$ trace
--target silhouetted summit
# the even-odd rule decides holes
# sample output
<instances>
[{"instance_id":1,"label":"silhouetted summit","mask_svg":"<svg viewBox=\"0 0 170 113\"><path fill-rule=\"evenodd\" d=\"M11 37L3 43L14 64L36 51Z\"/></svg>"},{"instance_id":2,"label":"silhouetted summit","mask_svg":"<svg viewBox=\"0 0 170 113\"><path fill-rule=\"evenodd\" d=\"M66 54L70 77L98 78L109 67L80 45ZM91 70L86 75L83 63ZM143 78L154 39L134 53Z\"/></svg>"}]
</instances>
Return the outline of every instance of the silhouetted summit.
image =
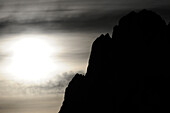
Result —
<instances>
[{"instance_id":1,"label":"silhouetted summit","mask_svg":"<svg viewBox=\"0 0 170 113\"><path fill-rule=\"evenodd\" d=\"M170 25L166 25L165 21L157 14L151 11L143 10L139 12L132 12L125 16L120 19L119 23L115 26L113 31L112 38L108 34L104 35L103 34L95 40L92 46L91 54L89 59L89 63L86 75L85 76L77 74L72 80L66 89L64 102L59 113L130 113L144 113L157 112L164 113L169 111L168 107L166 103L169 102L169 96L170 94L168 90L170 85L169 84L169 69L168 65L170 64L169 58L170 58L169 52L170 30Z\"/></svg>"},{"instance_id":2,"label":"silhouetted summit","mask_svg":"<svg viewBox=\"0 0 170 113\"><path fill-rule=\"evenodd\" d=\"M149 41L153 39L151 38L162 38L159 36L162 36L162 30L164 30L166 25L165 21L158 15L151 11L143 10L142 11L138 13L134 12L132 12L120 19L119 24L115 29L113 35L117 35L116 36L112 38L116 38L116 40L140 40Z\"/></svg>"}]
</instances>

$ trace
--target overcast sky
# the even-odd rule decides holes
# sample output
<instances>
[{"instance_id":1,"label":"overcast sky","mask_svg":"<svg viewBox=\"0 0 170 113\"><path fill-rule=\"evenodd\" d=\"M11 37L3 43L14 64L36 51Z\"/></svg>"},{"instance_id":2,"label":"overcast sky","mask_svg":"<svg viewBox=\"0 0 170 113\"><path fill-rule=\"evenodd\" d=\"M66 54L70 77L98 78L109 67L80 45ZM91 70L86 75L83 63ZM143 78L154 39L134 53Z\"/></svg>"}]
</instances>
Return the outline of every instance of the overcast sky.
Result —
<instances>
[{"instance_id":1,"label":"overcast sky","mask_svg":"<svg viewBox=\"0 0 170 113\"><path fill-rule=\"evenodd\" d=\"M165 19L167 23L170 21L170 0L0 0L0 112L5 113L28 113L35 112L39 113L39 109L45 113L57 113L54 111L58 111L62 101L64 89L67 85L76 72L84 73L86 70L92 42L102 33L112 33L112 29L118 22L121 17L133 10L138 11L142 9L149 9L154 11L161 15ZM5 60L9 56L4 52L8 47L5 46L6 43L10 42L20 35L26 35L28 34L45 35L49 40L53 42L55 48L62 47L64 51L62 51L58 54L56 58L60 59L63 64L66 64L69 69L67 70L63 70L63 74L59 74L56 72L55 77L58 79L49 80L43 83L39 84L26 85L23 82L19 83L6 78L5 77L3 70ZM41 102L35 104L32 98L36 99ZM25 95L29 99L19 97L18 95ZM44 95L44 98L36 98L38 95ZM35 97L31 96L35 95Z\"/></svg>"},{"instance_id":2,"label":"overcast sky","mask_svg":"<svg viewBox=\"0 0 170 113\"><path fill-rule=\"evenodd\" d=\"M110 32L112 28L117 22L119 18L130 11L140 9L151 9L156 11L162 15L165 19L169 19L169 9L170 1L168 0L127 0L72 0L18 0L0 0L0 17L1 29L11 24L20 24L18 29L14 29L10 27L10 32L25 30L32 31L31 29L44 30L52 30L73 31L78 32L82 31L84 32L89 31L94 32L106 32ZM27 28L23 29L23 24L27 24ZM30 27L35 26L32 28Z\"/></svg>"}]
</instances>

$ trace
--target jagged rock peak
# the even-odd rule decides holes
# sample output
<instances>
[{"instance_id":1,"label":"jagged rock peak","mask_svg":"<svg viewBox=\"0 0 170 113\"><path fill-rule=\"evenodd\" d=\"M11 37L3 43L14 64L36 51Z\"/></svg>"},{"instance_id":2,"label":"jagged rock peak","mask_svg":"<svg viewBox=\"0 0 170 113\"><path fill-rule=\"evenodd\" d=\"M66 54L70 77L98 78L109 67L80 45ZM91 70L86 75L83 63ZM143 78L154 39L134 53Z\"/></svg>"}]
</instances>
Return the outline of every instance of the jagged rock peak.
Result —
<instances>
[{"instance_id":1,"label":"jagged rock peak","mask_svg":"<svg viewBox=\"0 0 170 113\"><path fill-rule=\"evenodd\" d=\"M151 40L148 38L152 37L154 38L158 36L162 35L162 34L166 27L166 23L162 17L154 12L145 9L139 12L135 12L133 11L131 12L127 15L121 18L117 26L114 27L113 36L112 34L113 39L118 40L134 40L138 39Z\"/></svg>"},{"instance_id":2,"label":"jagged rock peak","mask_svg":"<svg viewBox=\"0 0 170 113\"><path fill-rule=\"evenodd\" d=\"M107 49L108 49L110 45L111 39L110 35L107 33L108 34L104 35L103 34L94 41L92 46L92 50L91 54L93 54L94 53L96 57L98 55L96 54L101 54L101 52L103 52Z\"/></svg>"},{"instance_id":3,"label":"jagged rock peak","mask_svg":"<svg viewBox=\"0 0 170 113\"><path fill-rule=\"evenodd\" d=\"M83 79L84 75L80 74L77 73L70 82L68 86L73 86L71 85L75 84Z\"/></svg>"},{"instance_id":4,"label":"jagged rock peak","mask_svg":"<svg viewBox=\"0 0 170 113\"><path fill-rule=\"evenodd\" d=\"M103 61L102 59L107 59L109 55L108 56L109 52L107 52L111 50L112 40L109 34L108 33L104 35L103 34L98 37L93 43L91 52L89 60L89 65L87 71L88 74L92 72L94 69L93 70L94 66L99 65L101 65Z\"/></svg>"},{"instance_id":5,"label":"jagged rock peak","mask_svg":"<svg viewBox=\"0 0 170 113\"><path fill-rule=\"evenodd\" d=\"M105 34L102 34L93 42L96 43L103 41L107 41L111 39L110 35L109 34L108 32L107 34L103 35Z\"/></svg>"},{"instance_id":6,"label":"jagged rock peak","mask_svg":"<svg viewBox=\"0 0 170 113\"><path fill-rule=\"evenodd\" d=\"M128 14L120 19L119 24L119 25L123 25L127 23L129 24L140 23L145 23L146 21L147 25L149 25L154 23L155 25L160 24L164 25L166 24L164 20L163 18L162 20L162 17L156 13L152 11L144 9L145 10L143 10L139 12L137 12L133 11ZM134 20L136 21L131 21Z\"/></svg>"}]
</instances>

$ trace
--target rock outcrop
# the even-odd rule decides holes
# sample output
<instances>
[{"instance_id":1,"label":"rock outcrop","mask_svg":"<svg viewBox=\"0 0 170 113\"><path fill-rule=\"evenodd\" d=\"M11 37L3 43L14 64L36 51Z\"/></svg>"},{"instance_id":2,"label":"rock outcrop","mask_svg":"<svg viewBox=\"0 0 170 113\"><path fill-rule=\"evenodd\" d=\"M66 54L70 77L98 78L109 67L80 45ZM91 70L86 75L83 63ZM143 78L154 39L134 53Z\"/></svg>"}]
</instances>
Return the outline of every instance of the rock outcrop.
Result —
<instances>
[{"instance_id":1,"label":"rock outcrop","mask_svg":"<svg viewBox=\"0 0 170 113\"><path fill-rule=\"evenodd\" d=\"M89 63L86 75L85 76L76 74L66 89L64 101L59 113L130 113L146 113L157 112L164 113L170 111L168 106L165 102L169 102L169 96L170 94L168 90L170 85L169 80L169 76L170 72L169 71L170 57L169 53L170 49L170 25L166 25L165 21L157 14L151 11L143 10L139 12L132 12L125 16L121 18L117 26L115 26L113 31L112 38L108 34L104 35L103 34L95 40L92 46L91 54L89 59Z\"/></svg>"}]
</instances>

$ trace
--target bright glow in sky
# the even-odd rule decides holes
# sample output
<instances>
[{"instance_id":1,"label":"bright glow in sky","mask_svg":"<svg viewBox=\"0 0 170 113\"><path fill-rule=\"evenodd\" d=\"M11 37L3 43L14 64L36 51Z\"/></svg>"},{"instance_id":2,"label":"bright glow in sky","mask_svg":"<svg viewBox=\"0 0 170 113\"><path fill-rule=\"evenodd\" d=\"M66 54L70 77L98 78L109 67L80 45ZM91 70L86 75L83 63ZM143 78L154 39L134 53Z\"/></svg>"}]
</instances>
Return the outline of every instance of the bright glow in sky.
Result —
<instances>
[{"instance_id":1,"label":"bright glow in sky","mask_svg":"<svg viewBox=\"0 0 170 113\"><path fill-rule=\"evenodd\" d=\"M16 40L11 42L12 43L7 43L8 49L10 49L10 53L11 52L9 56L8 63L6 66L6 68L4 69L8 74L10 77L11 78L18 81L28 81L32 82L33 81L37 81L41 80L48 79L53 76L54 76L54 73L60 73L64 70L67 70L67 68L64 63L63 65L61 62L57 62L57 57L56 59L57 54L60 54L61 48L62 47L55 47L50 44L50 40L44 36L38 35L20 35Z\"/></svg>"}]
</instances>

